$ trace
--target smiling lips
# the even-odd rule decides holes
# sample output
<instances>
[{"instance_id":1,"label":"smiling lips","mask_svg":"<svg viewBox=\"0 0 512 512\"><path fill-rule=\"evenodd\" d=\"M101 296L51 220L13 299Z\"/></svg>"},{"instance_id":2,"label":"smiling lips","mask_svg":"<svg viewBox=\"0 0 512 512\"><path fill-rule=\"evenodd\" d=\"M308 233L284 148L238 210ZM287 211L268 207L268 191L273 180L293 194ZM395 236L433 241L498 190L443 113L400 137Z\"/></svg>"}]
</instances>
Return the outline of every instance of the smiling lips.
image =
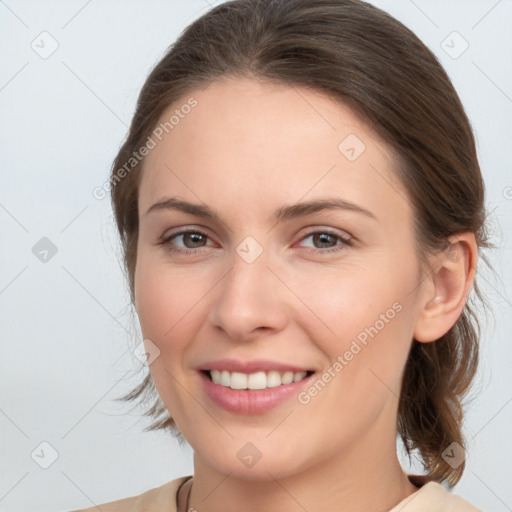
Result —
<instances>
[{"instance_id":1,"label":"smiling lips","mask_svg":"<svg viewBox=\"0 0 512 512\"><path fill-rule=\"evenodd\" d=\"M218 406L228 411L244 414L259 414L265 412L290 398L294 393L298 393L314 372L297 366L265 360L255 360L247 362L238 361L233 359L224 359L206 363L199 369L204 389L211 400Z\"/></svg>"}]
</instances>

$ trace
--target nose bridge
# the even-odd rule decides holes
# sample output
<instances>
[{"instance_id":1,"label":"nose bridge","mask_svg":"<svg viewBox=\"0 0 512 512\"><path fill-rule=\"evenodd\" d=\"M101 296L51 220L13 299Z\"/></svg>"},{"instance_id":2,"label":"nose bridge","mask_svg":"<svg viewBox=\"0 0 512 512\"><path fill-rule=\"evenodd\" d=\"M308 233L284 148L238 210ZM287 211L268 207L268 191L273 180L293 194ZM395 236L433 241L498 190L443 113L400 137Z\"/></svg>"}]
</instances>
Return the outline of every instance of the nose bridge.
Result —
<instances>
[{"instance_id":1,"label":"nose bridge","mask_svg":"<svg viewBox=\"0 0 512 512\"><path fill-rule=\"evenodd\" d=\"M261 246L253 237L246 237L235 249L232 260L232 266L218 285L218 292L213 300L210 316L213 325L221 327L229 336L236 340L244 339L256 329L263 327L274 329L281 329L285 324L288 310L284 294L283 286L269 268L271 264L268 251Z\"/></svg>"}]
</instances>

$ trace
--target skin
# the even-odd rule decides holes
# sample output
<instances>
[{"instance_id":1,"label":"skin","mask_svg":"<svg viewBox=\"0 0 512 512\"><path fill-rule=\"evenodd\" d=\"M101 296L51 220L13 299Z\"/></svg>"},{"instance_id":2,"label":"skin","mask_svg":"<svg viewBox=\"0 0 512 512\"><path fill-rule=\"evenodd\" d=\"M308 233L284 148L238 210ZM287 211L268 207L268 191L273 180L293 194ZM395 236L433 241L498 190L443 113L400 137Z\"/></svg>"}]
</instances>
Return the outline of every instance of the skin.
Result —
<instances>
[{"instance_id":1,"label":"skin","mask_svg":"<svg viewBox=\"0 0 512 512\"><path fill-rule=\"evenodd\" d=\"M393 172L393 158L387 146L350 109L315 90L246 78L232 78L210 84L167 109L161 120L165 120L192 95L198 103L146 157L139 193L140 226L134 297L143 335L161 350L149 368L162 400L194 452L194 476L189 504L201 512L252 511L386 511L417 490L402 470L396 452L396 421L401 378L413 338L428 343L444 335L459 317L472 284L476 262L475 236L465 232L452 239L454 251L432 255L433 272L423 273L415 250L412 213L407 194ZM212 403L203 391L196 367L205 362L225 357L286 361L321 373L330 367L364 328L372 325L397 301L402 308L306 406L294 398L264 414L248 416L225 411ZM351 210L328 210L276 223L270 217L282 205L327 197L340 197L371 211L377 219ZM220 222L173 210L146 211L154 203L170 196L211 207L221 218ZM365 151L352 162L337 147L351 133L365 143ZM235 251L248 235L255 239L264 251L250 264ZM260 460L250 468L241 463L236 453L249 441L263 454ZM179 235L165 245L157 243L182 228L196 228L209 236L197 239ZM353 240L351 246L336 237L316 240L312 234L326 229ZM192 255L171 251L171 247L198 251Z\"/></svg>"}]
</instances>

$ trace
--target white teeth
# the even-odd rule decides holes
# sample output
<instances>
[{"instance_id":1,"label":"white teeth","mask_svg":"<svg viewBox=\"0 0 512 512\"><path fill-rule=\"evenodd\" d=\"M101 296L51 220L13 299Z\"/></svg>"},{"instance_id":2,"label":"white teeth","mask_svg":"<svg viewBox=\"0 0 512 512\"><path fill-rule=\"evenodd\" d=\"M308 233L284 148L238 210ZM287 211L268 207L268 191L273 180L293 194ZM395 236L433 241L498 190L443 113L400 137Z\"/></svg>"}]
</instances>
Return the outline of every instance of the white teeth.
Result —
<instances>
[{"instance_id":1,"label":"white teeth","mask_svg":"<svg viewBox=\"0 0 512 512\"><path fill-rule=\"evenodd\" d=\"M235 372L233 372L230 376L230 387L233 389L246 389L247 387L247 374Z\"/></svg>"},{"instance_id":2,"label":"white teeth","mask_svg":"<svg viewBox=\"0 0 512 512\"><path fill-rule=\"evenodd\" d=\"M225 371L222 371L220 377L220 379L219 384L229 387L230 381L230 376L229 372Z\"/></svg>"},{"instance_id":3,"label":"white teeth","mask_svg":"<svg viewBox=\"0 0 512 512\"><path fill-rule=\"evenodd\" d=\"M297 373L293 374L293 382L297 382L303 379L307 372L299 372L301 373Z\"/></svg>"},{"instance_id":4,"label":"white teeth","mask_svg":"<svg viewBox=\"0 0 512 512\"><path fill-rule=\"evenodd\" d=\"M250 389L265 389L266 387L266 376L265 372L261 371L262 372L252 373L254 374L249 374L247 378L247 388Z\"/></svg>"},{"instance_id":5,"label":"white teeth","mask_svg":"<svg viewBox=\"0 0 512 512\"><path fill-rule=\"evenodd\" d=\"M293 382L294 377L294 373L290 371L288 371L283 374L281 378L282 384L289 384Z\"/></svg>"},{"instance_id":6,"label":"white teeth","mask_svg":"<svg viewBox=\"0 0 512 512\"><path fill-rule=\"evenodd\" d=\"M249 374L237 372L232 372L215 370L211 370L210 373L213 383L234 389L246 389L255 390L268 388L288 384L302 380L308 373L304 371L296 373L289 371L281 373L277 371L271 371L267 372L261 371Z\"/></svg>"},{"instance_id":7,"label":"white teeth","mask_svg":"<svg viewBox=\"0 0 512 512\"><path fill-rule=\"evenodd\" d=\"M281 385L282 382L280 373L276 371L271 371L266 373L266 387L275 387Z\"/></svg>"}]
</instances>

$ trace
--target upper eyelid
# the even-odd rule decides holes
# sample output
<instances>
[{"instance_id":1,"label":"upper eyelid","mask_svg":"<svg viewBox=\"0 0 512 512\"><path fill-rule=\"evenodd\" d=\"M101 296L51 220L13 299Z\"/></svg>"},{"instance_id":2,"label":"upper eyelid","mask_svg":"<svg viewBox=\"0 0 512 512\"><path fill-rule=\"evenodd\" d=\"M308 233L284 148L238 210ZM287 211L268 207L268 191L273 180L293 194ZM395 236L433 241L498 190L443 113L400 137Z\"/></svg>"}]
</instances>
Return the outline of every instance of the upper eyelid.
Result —
<instances>
[{"instance_id":1,"label":"upper eyelid","mask_svg":"<svg viewBox=\"0 0 512 512\"><path fill-rule=\"evenodd\" d=\"M180 234L184 232L194 232L196 231L201 232L209 236L210 229L199 225L195 225L191 224L193 225L182 226L174 228L170 228L164 232L164 237L167 231L172 231L177 230L172 234ZM353 238L353 236L346 230L340 228L332 227L324 225L314 224L301 228L300 232L306 230L309 232L316 230L320 231L323 230L337 232L345 233L348 237Z\"/></svg>"},{"instance_id":2,"label":"upper eyelid","mask_svg":"<svg viewBox=\"0 0 512 512\"><path fill-rule=\"evenodd\" d=\"M180 236L189 233L199 233L204 235L210 239L214 239L210 235L209 231L205 228L200 227L200 228L191 226L193 227L177 228L176 227L176 231L172 231L168 235L166 231L162 236L161 239L168 239Z\"/></svg>"}]
</instances>

